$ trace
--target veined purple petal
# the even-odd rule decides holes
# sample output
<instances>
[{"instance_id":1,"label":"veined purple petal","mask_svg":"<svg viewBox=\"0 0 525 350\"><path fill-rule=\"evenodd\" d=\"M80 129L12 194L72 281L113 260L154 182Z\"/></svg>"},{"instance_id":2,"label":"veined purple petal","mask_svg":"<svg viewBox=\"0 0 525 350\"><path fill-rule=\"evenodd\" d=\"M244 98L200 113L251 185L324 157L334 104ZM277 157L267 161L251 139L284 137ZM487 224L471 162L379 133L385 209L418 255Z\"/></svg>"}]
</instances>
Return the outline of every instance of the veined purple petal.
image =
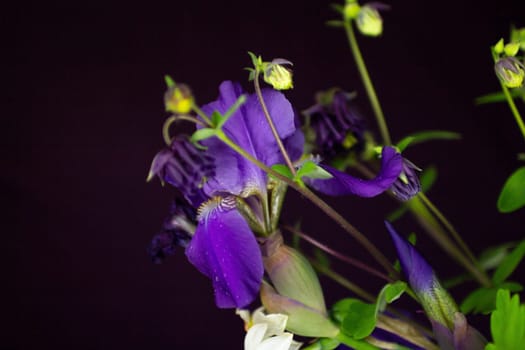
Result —
<instances>
[{"instance_id":1,"label":"veined purple petal","mask_svg":"<svg viewBox=\"0 0 525 350\"><path fill-rule=\"evenodd\" d=\"M268 166L280 162L281 158L279 149L264 115L256 94L248 95L246 102L225 124L222 128L228 136L243 149ZM256 187L261 191L266 191L266 175L258 168L250 162L234 152L216 138L210 138L203 142L208 148L208 154L214 157L217 168L216 175L210 178L205 187L205 192L210 196L223 192L239 195L244 189ZM263 89L262 94L269 112L272 117L281 140L289 137L295 132L294 115L291 105L282 93L269 89ZM240 85L226 80L220 87L220 94L218 99L202 108L206 114L211 115L215 110L223 114L231 107L242 93Z\"/></svg>"},{"instance_id":2,"label":"veined purple petal","mask_svg":"<svg viewBox=\"0 0 525 350\"><path fill-rule=\"evenodd\" d=\"M403 201L407 201L414 196L421 190L421 186L419 178L416 171L422 171L417 166L407 159L403 157L403 169L401 174L391 187L391 192L399 199Z\"/></svg>"},{"instance_id":3,"label":"veined purple petal","mask_svg":"<svg viewBox=\"0 0 525 350\"><path fill-rule=\"evenodd\" d=\"M407 277L410 285L417 294L421 293L430 292L434 284L436 278L433 270L427 262L412 245L400 236L389 222L385 221L385 224L391 236L397 251L402 269Z\"/></svg>"},{"instance_id":4,"label":"veined purple petal","mask_svg":"<svg viewBox=\"0 0 525 350\"><path fill-rule=\"evenodd\" d=\"M328 195L337 196L352 194L364 197L372 197L381 193L390 188L397 179L402 169L402 157L393 147L384 147L382 152L381 167L380 173L374 178L370 180L366 180L354 177L338 170L322 164L321 167L330 173L334 177L326 180L318 179L307 179L306 182L318 191Z\"/></svg>"},{"instance_id":5,"label":"veined purple petal","mask_svg":"<svg viewBox=\"0 0 525 350\"><path fill-rule=\"evenodd\" d=\"M260 249L255 237L245 220L235 208L235 200L232 196L224 199L215 198L205 204L201 211L197 228L194 236L186 250L186 254L190 262L201 272L212 280L217 306L221 308L244 308L253 301L258 293L264 271Z\"/></svg>"}]
</instances>

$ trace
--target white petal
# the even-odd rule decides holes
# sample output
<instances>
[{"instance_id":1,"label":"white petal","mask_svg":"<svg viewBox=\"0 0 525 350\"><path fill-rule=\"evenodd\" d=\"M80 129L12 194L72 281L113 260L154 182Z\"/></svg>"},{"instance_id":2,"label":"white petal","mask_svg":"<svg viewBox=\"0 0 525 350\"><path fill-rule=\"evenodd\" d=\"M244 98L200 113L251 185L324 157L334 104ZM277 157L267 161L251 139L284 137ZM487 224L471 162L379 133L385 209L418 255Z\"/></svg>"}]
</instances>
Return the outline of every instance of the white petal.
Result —
<instances>
[{"instance_id":1,"label":"white petal","mask_svg":"<svg viewBox=\"0 0 525 350\"><path fill-rule=\"evenodd\" d=\"M296 340L293 340L291 345L290 346L289 350L299 350L300 348L303 344L303 343L295 341Z\"/></svg>"},{"instance_id":2,"label":"white petal","mask_svg":"<svg viewBox=\"0 0 525 350\"><path fill-rule=\"evenodd\" d=\"M267 324L254 324L248 331L245 337L244 346L245 350L259 350L260 345L263 340L268 327Z\"/></svg>"},{"instance_id":3,"label":"white petal","mask_svg":"<svg viewBox=\"0 0 525 350\"><path fill-rule=\"evenodd\" d=\"M268 328L266 337L276 335L280 335L284 332L287 322L288 316L283 314L271 314L265 315L261 312L256 312L258 311L254 312L252 320L254 324L259 324L263 323L268 324Z\"/></svg>"},{"instance_id":4,"label":"white petal","mask_svg":"<svg viewBox=\"0 0 525 350\"><path fill-rule=\"evenodd\" d=\"M245 324L249 324L251 320L250 317L250 312L249 310L241 309L236 309L236 314L239 315L244 322Z\"/></svg>"},{"instance_id":5,"label":"white petal","mask_svg":"<svg viewBox=\"0 0 525 350\"><path fill-rule=\"evenodd\" d=\"M293 339L293 335L290 333L285 333L281 335L269 338L263 341L257 349L258 350L289 350L291 344Z\"/></svg>"}]
</instances>

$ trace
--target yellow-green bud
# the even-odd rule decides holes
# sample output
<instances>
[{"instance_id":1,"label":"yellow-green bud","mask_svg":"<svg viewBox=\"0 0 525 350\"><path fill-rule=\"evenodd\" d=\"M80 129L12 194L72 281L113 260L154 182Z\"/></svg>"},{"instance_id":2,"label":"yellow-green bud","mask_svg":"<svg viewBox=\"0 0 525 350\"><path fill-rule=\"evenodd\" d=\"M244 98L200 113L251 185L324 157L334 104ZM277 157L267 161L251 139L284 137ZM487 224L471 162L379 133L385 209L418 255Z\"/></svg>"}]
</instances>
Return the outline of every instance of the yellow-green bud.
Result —
<instances>
[{"instance_id":1,"label":"yellow-green bud","mask_svg":"<svg viewBox=\"0 0 525 350\"><path fill-rule=\"evenodd\" d=\"M265 68L263 72L264 76L263 77L265 82L271 85L274 89L279 90L285 90L293 88L292 71L283 65L286 64L293 65L290 61L282 59L275 59L271 62L267 63Z\"/></svg>"},{"instance_id":2,"label":"yellow-green bud","mask_svg":"<svg viewBox=\"0 0 525 350\"><path fill-rule=\"evenodd\" d=\"M356 2L347 2L345 6L343 12L345 20L346 19L353 19L357 18L361 8L359 4Z\"/></svg>"},{"instance_id":3,"label":"yellow-green bud","mask_svg":"<svg viewBox=\"0 0 525 350\"><path fill-rule=\"evenodd\" d=\"M187 85L183 84L174 84L171 86L169 86L164 96L165 105L166 111L172 112L178 114L185 114L191 111L194 101L193 96L190 89Z\"/></svg>"},{"instance_id":4,"label":"yellow-green bud","mask_svg":"<svg viewBox=\"0 0 525 350\"><path fill-rule=\"evenodd\" d=\"M504 51L507 56L515 56L518 52L520 48L520 43L518 42L510 42L512 43L507 43L504 47Z\"/></svg>"},{"instance_id":5,"label":"yellow-green bud","mask_svg":"<svg viewBox=\"0 0 525 350\"><path fill-rule=\"evenodd\" d=\"M378 11L374 8L366 5L361 8L357 17L356 22L357 27L362 34L368 36L378 36L382 34L383 26L382 19Z\"/></svg>"},{"instance_id":6,"label":"yellow-green bud","mask_svg":"<svg viewBox=\"0 0 525 350\"><path fill-rule=\"evenodd\" d=\"M525 51L525 27L521 28L517 28L519 29L513 28L512 27L511 34L511 40L512 42L516 42L520 44L521 50Z\"/></svg>"},{"instance_id":7,"label":"yellow-green bud","mask_svg":"<svg viewBox=\"0 0 525 350\"><path fill-rule=\"evenodd\" d=\"M506 87L511 88L517 88L522 86L525 76L525 67L519 60L514 57L503 57L498 60L495 65L495 72L500 80Z\"/></svg>"}]
</instances>

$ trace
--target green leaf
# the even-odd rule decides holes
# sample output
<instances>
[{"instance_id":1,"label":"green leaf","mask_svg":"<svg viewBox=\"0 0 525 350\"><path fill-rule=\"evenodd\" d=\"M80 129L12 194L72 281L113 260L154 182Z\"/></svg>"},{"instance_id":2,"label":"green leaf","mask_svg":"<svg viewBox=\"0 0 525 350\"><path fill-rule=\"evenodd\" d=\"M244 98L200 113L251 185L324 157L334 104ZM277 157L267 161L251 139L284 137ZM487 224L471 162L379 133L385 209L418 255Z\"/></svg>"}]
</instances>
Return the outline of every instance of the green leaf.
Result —
<instances>
[{"instance_id":1,"label":"green leaf","mask_svg":"<svg viewBox=\"0 0 525 350\"><path fill-rule=\"evenodd\" d=\"M491 315L491 334L494 341L485 348L501 350L512 349L519 349L525 342L525 305L520 305L519 295L515 294L511 299L510 292L506 290L498 290L496 304L496 308Z\"/></svg>"},{"instance_id":2,"label":"green leaf","mask_svg":"<svg viewBox=\"0 0 525 350\"><path fill-rule=\"evenodd\" d=\"M246 95L242 94L244 95L239 96L235 103L233 104L219 120L217 124L216 123L217 128L221 128L229 119L240 107L241 105L245 103L246 99Z\"/></svg>"},{"instance_id":3,"label":"green leaf","mask_svg":"<svg viewBox=\"0 0 525 350\"><path fill-rule=\"evenodd\" d=\"M164 76L165 82L168 88L172 88L171 87L175 86L175 82L174 81L169 75L166 75Z\"/></svg>"},{"instance_id":4,"label":"green leaf","mask_svg":"<svg viewBox=\"0 0 525 350\"><path fill-rule=\"evenodd\" d=\"M194 132L192 136L191 135L191 140L192 142L196 142L212 137L216 135L216 130L211 128L203 128Z\"/></svg>"},{"instance_id":5,"label":"green leaf","mask_svg":"<svg viewBox=\"0 0 525 350\"><path fill-rule=\"evenodd\" d=\"M498 246L488 248L481 253L478 259L479 264L481 268L485 270L489 270L495 268L500 265L504 258L509 254L510 250L516 244L512 243L505 243Z\"/></svg>"},{"instance_id":6,"label":"green leaf","mask_svg":"<svg viewBox=\"0 0 525 350\"><path fill-rule=\"evenodd\" d=\"M461 135L456 132L437 130L429 130L427 131L423 131L417 132L407 136L398 142L396 145L400 152L402 152L410 145L416 144L428 141L435 140L453 140L460 139Z\"/></svg>"},{"instance_id":7,"label":"green leaf","mask_svg":"<svg viewBox=\"0 0 525 350\"><path fill-rule=\"evenodd\" d=\"M525 240L523 240L512 252L505 257L494 273L492 280L493 279L494 284L498 285L504 281L507 277L511 275L525 255Z\"/></svg>"},{"instance_id":8,"label":"green leaf","mask_svg":"<svg viewBox=\"0 0 525 350\"><path fill-rule=\"evenodd\" d=\"M315 248L314 251L314 256L317 262L324 268L329 269L330 267L330 260L328 256L325 252L318 248Z\"/></svg>"},{"instance_id":9,"label":"green leaf","mask_svg":"<svg viewBox=\"0 0 525 350\"><path fill-rule=\"evenodd\" d=\"M380 349L374 346L375 345L370 344L365 341L361 340L357 340L353 338L346 335L346 334L342 332L337 335L336 339L340 341L342 343L356 350L376 350Z\"/></svg>"},{"instance_id":10,"label":"green leaf","mask_svg":"<svg viewBox=\"0 0 525 350\"><path fill-rule=\"evenodd\" d=\"M344 317L341 324L341 331L347 335L355 339L362 339L370 335L375 327L376 321L375 305L366 303L356 299L352 299L346 306Z\"/></svg>"},{"instance_id":11,"label":"green leaf","mask_svg":"<svg viewBox=\"0 0 525 350\"><path fill-rule=\"evenodd\" d=\"M332 350L338 347L341 343L337 339L327 338L322 338L317 341L306 347L301 347L302 350Z\"/></svg>"},{"instance_id":12,"label":"green leaf","mask_svg":"<svg viewBox=\"0 0 525 350\"><path fill-rule=\"evenodd\" d=\"M391 303L399 298L406 290L407 286L405 282L401 281L396 282L387 284L383 287L378 296L376 304L376 317L379 312L385 311L386 305Z\"/></svg>"},{"instance_id":13,"label":"green leaf","mask_svg":"<svg viewBox=\"0 0 525 350\"><path fill-rule=\"evenodd\" d=\"M314 162L309 160L309 161L304 162L297 172L295 180L305 177L316 179L328 179L333 177L333 176Z\"/></svg>"},{"instance_id":14,"label":"green leaf","mask_svg":"<svg viewBox=\"0 0 525 350\"><path fill-rule=\"evenodd\" d=\"M335 27L337 28L342 27L344 26L344 22L339 20L330 20L325 22L327 26L331 27Z\"/></svg>"},{"instance_id":15,"label":"green leaf","mask_svg":"<svg viewBox=\"0 0 525 350\"><path fill-rule=\"evenodd\" d=\"M499 196L497 204L498 210L503 213L507 213L512 212L524 206L525 204L525 167L520 167L507 179Z\"/></svg>"},{"instance_id":16,"label":"green leaf","mask_svg":"<svg viewBox=\"0 0 525 350\"><path fill-rule=\"evenodd\" d=\"M282 164L276 164L271 167L275 172L276 172L290 179L293 179L293 175L290 170L286 165Z\"/></svg>"},{"instance_id":17,"label":"green leaf","mask_svg":"<svg viewBox=\"0 0 525 350\"><path fill-rule=\"evenodd\" d=\"M506 101L506 97L504 93L502 92L493 92L495 93L490 93L476 98L475 100L475 104L477 105L493 103L501 102L505 102ZM515 88L517 89L512 89L508 91L513 99L525 98L525 89L523 88Z\"/></svg>"},{"instance_id":18,"label":"green leaf","mask_svg":"<svg viewBox=\"0 0 525 350\"><path fill-rule=\"evenodd\" d=\"M493 311L496 307L496 297L498 290L504 289L513 292L517 292L521 291L524 287L520 284L515 282L505 282L498 286L489 288L483 287L477 289L468 295L461 304L460 309L462 313L470 313L479 314L477 313L487 314Z\"/></svg>"}]
</instances>

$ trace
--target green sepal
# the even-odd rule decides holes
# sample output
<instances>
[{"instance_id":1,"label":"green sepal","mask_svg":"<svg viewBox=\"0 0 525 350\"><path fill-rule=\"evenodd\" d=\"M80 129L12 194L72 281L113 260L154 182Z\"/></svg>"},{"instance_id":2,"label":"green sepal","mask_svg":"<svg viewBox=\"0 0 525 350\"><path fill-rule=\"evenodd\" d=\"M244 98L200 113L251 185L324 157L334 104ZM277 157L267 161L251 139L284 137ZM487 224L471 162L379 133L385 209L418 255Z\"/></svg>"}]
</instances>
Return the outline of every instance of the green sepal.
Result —
<instances>
[{"instance_id":1,"label":"green sepal","mask_svg":"<svg viewBox=\"0 0 525 350\"><path fill-rule=\"evenodd\" d=\"M503 102L506 102L506 95L502 92L497 92L493 93L490 93L479 97L474 100L477 105L484 104ZM515 88L508 91L513 99L521 99L525 102L525 88Z\"/></svg>"},{"instance_id":2,"label":"green sepal","mask_svg":"<svg viewBox=\"0 0 525 350\"><path fill-rule=\"evenodd\" d=\"M211 115L211 121L213 126L215 127L220 123L223 118L224 120L224 118L221 113L217 111L213 111Z\"/></svg>"},{"instance_id":3,"label":"green sepal","mask_svg":"<svg viewBox=\"0 0 525 350\"><path fill-rule=\"evenodd\" d=\"M509 213L519 209L525 205L525 167L520 167L507 179L502 189L497 202L497 206L499 211L503 213Z\"/></svg>"},{"instance_id":4,"label":"green sepal","mask_svg":"<svg viewBox=\"0 0 525 350\"><path fill-rule=\"evenodd\" d=\"M456 140L461 138L460 134L456 132L440 130L430 130L426 131L422 131L414 133L405 137L396 144L397 149L402 152L410 145L416 144L428 141L435 140Z\"/></svg>"},{"instance_id":5,"label":"green sepal","mask_svg":"<svg viewBox=\"0 0 525 350\"><path fill-rule=\"evenodd\" d=\"M499 285L501 283L509 277L519 264L525 255L525 239L518 244L518 245L513 251L504 258L494 273L492 279L495 285Z\"/></svg>"},{"instance_id":6,"label":"green sepal","mask_svg":"<svg viewBox=\"0 0 525 350\"><path fill-rule=\"evenodd\" d=\"M175 81L170 77L172 76L166 75L165 74L164 79L166 84L168 88L170 88L174 86L175 86Z\"/></svg>"},{"instance_id":7,"label":"green sepal","mask_svg":"<svg viewBox=\"0 0 525 350\"><path fill-rule=\"evenodd\" d=\"M263 63L262 58L263 57L259 56L256 55L252 52L248 51L248 55L250 56L252 63L252 64L255 69L256 70L260 70L261 67Z\"/></svg>"},{"instance_id":8,"label":"green sepal","mask_svg":"<svg viewBox=\"0 0 525 350\"><path fill-rule=\"evenodd\" d=\"M503 53L504 49L504 39L502 38L493 46L493 50L496 54L500 55L499 54Z\"/></svg>"},{"instance_id":9,"label":"green sepal","mask_svg":"<svg viewBox=\"0 0 525 350\"><path fill-rule=\"evenodd\" d=\"M504 47L504 51L507 56L515 56L518 52L520 48L520 43L518 42L510 42L512 43L507 43Z\"/></svg>"},{"instance_id":10,"label":"green sepal","mask_svg":"<svg viewBox=\"0 0 525 350\"><path fill-rule=\"evenodd\" d=\"M287 165L281 164L275 164L271 166L271 169L283 176L292 180L294 179L294 177Z\"/></svg>"},{"instance_id":11,"label":"green sepal","mask_svg":"<svg viewBox=\"0 0 525 350\"><path fill-rule=\"evenodd\" d=\"M216 130L211 128L201 128L203 129L196 130L192 135L190 140L194 143L211 137L216 136Z\"/></svg>"},{"instance_id":12,"label":"green sepal","mask_svg":"<svg viewBox=\"0 0 525 350\"><path fill-rule=\"evenodd\" d=\"M525 305L520 305L520 296L516 294L511 297L509 291L505 290L498 290L496 300L496 308L491 315L491 323L490 325L493 342L487 345L485 349L496 350L516 349L525 344Z\"/></svg>"},{"instance_id":13,"label":"green sepal","mask_svg":"<svg viewBox=\"0 0 525 350\"><path fill-rule=\"evenodd\" d=\"M407 284L401 280L396 282L387 284L383 287L378 296L376 304L376 317L379 312L385 311L386 305L391 303L398 299L407 289Z\"/></svg>"},{"instance_id":14,"label":"green sepal","mask_svg":"<svg viewBox=\"0 0 525 350\"><path fill-rule=\"evenodd\" d=\"M314 162L310 160L305 162L304 162L297 172L294 180L299 180L305 177L316 179L328 179L333 177L333 176Z\"/></svg>"}]
</instances>

